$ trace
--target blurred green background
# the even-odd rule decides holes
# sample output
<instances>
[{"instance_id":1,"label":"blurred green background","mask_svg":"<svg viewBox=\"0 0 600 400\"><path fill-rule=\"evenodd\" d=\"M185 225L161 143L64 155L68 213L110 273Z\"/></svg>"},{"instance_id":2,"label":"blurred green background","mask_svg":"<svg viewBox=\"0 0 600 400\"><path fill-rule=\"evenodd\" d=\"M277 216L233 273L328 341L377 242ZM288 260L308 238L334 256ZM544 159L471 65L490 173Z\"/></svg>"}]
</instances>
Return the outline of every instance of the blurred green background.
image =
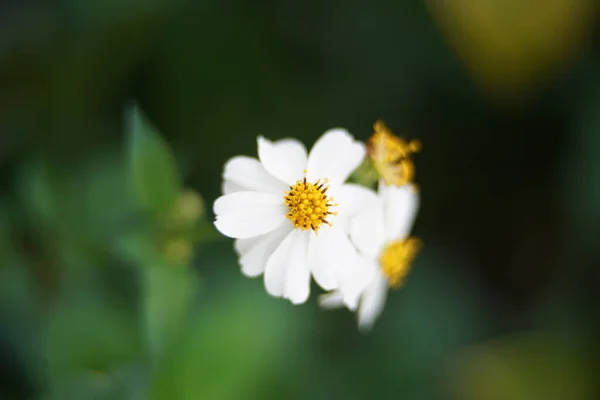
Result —
<instances>
[{"instance_id":1,"label":"blurred green background","mask_svg":"<svg viewBox=\"0 0 600 400\"><path fill-rule=\"evenodd\" d=\"M0 399L398 399L600 399L596 381L600 340L598 289L600 257L600 48L597 1L589 0L274 1L216 0L58 0L0 2ZM236 154L256 155L256 136L301 138L309 147L324 130L341 125L365 141L378 117L405 139L420 138L425 148L414 158L423 200L414 231L425 243L404 288L391 293L385 311L369 335L359 334L351 312L319 310L315 293L301 308L266 295L261 279L246 279L239 271L231 241L213 233L211 203L219 194L223 163Z\"/></svg>"}]
</instances>

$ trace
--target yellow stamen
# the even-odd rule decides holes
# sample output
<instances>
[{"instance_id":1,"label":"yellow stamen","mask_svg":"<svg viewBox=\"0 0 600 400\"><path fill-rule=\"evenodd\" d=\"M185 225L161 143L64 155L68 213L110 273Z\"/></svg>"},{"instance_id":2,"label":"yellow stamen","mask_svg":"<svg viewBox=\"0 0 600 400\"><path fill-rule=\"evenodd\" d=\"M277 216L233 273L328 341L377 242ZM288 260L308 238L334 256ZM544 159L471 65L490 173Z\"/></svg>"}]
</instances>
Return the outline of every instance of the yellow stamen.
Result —
<instances>
[{"instance_id":1,"label":"yellow stamen","mask_svg":"<svg viewBox=\"0 0 600 400\"><path fill-rule=\"evenodd\" d=\"M409 238L401 241L395 241L388 244L383 251L380 257L380 262L383 273L388 279L390 288L398 288L402 286L404 279L410 270L410 266L421 246L421 244L419 240L410 236Z\"/></svg>"},{"instance_id":2,"label":"yellow stamen","mask_svg":"<svg viewBox=\"0 0 600 400\"><path fill-rule=\"evenodd\" d=\"M329 198L326 194L329 187L327 178L323 182L319 179L315 183L307 182L305 176L303 180L297 181L295 185L291 186L289 191L284 193L284 203L290 208L287 216L294 226L303 230L312 229L316 234L323 223L330 225L332 224L325 219L329 215L337 215L336 211L331 213L330 208L338 205L333 203L333 198Z\"/></svg>"},{"instance_id":3,"label":"yellow stamen","mask_svg":"<svg viewBox=\"0 0 600 400\"><path fill-rule=\"evenodd\" d=\"M393 134L385 125L382 121L376 121L374 125L374 133L367 143L368 153L379 175L383 178L386 185L402 186L406 183L413 182L415 169L410 155L420 151L422 145L420 141L414 140L407 142Z\"/></svg>"}]
</instances>

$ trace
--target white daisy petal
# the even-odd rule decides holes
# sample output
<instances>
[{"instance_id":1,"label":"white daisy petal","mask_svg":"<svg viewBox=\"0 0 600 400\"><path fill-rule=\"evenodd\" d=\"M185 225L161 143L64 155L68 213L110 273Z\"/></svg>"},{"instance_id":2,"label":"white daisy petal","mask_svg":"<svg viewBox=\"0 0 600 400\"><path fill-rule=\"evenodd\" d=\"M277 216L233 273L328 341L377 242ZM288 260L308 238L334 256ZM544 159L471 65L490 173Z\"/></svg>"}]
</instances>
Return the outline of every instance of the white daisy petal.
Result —
<instances>
[{"instance_id":1,"label":"white daisy petal","mask_svg":"<svg viewBox=\"0 0 600 400\"><path fill-rule=\"evenodd\" d=\"M228 161L225 165L223 176L225 183L232 187L239 187L243 190L248 191L254 191L271 193L282 196L287 187L287 185L269 174L258 159L252 157L242 156L236 156Z\"/></svg>"},{"instance_id":2,"label":"white daisy petal","mask_svg":"<svg viewBox=\"0 0 600 400\"><path fill-rule=\"evenodd\" d=\"M343 183L348 177L361 163L365 155L366 151L364 144L355 140L345 129L333 129L324 133L317 141L312 148L308 158L308 176L309 180L327 177L333 183Z\"/></svg>"},{"instance_id":3,"label":"white daisy petal","mask_svg":"<svg viewBox=\"0 0 600 400\"><path fill-rule=\"evenodd\" d=\"M236 192L228 195L222 196L215 201L213 208L216 215L215 225L220 232L227 236L240 239L254 237L271 231L277 228L287 220L285 215L286 210L280 198L272 194L256 192Z\"/></svg>"},{"instance_id":4,"label":"white daisy petal","mask_svg":"<svg viewBox=\"0 0 600 400\"><path fill-rule=\"evenodd\" d=\"M324 308L329 309L339 308L344 306L343 297L340 291L336 290L319 296L319 305Z\"/></svg>"},{"instance_id":5,"label":"white daisy petal","mask_svg":"<svg viewBox=\"0 0 600 400\"><path fill-rule=\"evenodd\" d=\"M344 181L363 160L366 146L356 141L346 130L335 129L326 132L317 142L308 157L305 147L298 140L286 139L272 142L260 136L257 140L259 159L243 156L234 157L226 163L223 174L223 195L214 202L215 225L220 232L236 239L235 248L243 275L255 277L263 273L266 291L272 296L288 299L294 304L304 303L309 298L311 274L322 289L335 291L321 298L321 304L325 307L345 305L352 310L362 307L360 301L364 302L363 320L375 311L373 320L380 311L374 306L383 302L375 302L377 292L372 289L378 257L364 255L360 260L355 246L351 241L350 234L363 252L374 253L383 241L381 231L385 214L382 200L371 190L355 185L344 185ZM323 179L329 186L326 193L318 191L323 190ZM324 218L334 225L328 226L323 222ZM369 296L363 300L361 295L368 292ZM306 175L307 180L296 185ZM310 226L313 230L301 229Z\"/></svg>"},{"instance_id":6,"label":"white daisy petal","mask_svg":"<svg viewBox=\"0 0 600 400\"><path fill-rule=\"evenodd\" d=\"M284 292L286 272L289 260L289 255L295 238L299 231L297 230L292 230L283 240L268 259L265 270L264 276L265 288L269 294L275 297L282 297Z\"/></svg>"},{"instance_id":7,"label":"white daisy petal","mask_svg":"<svg viewBox=\"0 0 600 400\"><path fill-rule=\"evenodd\" d=\"M380 272L378 272L364 291L362 295L358 311L358 321L359 329L364 332L368 332L372 327L377 318L383 310L386 301L388 289L388 282L384 275Z\"/></svg>"},{"instance_id":8,"label":"white daisy petal","mask_svg":"<svg viewBox=\"0 0 600 400\"><path fill-rule=\"evenodd\" d=\"M258 276L264 272L268 259L283 240L293 229L292 224L282 224L280 227L269 233L250 239L239 239L235 242L243 241L247 241L241 245L242 247L241 256L239 260L243 274L249 277L254 277ZM238 242L237 246L239 249L240 245Z\"/></svg>"},{"instance_id":9,"label":"white daisy petal","mask_svg":"<svg viewBox=\"0 0 600 400\"><path fill-rule=\"evenodd\" d=\"M264 167L270 174L288 185L292 185L298 180L303 178L305 170L307 166L307 154L304 145L298 141L293 139L284 139L273 142L261 136L257 139L258 145L258 152L260 161Z\"/></svg>"},{"instance_id":10,"label":"white daisy petal","mask_svg":"<svg viewBox=\"0 0 600 400\"><path fill-rule=\"evenodd\" d=\"M308 250L308 264L315 280L319 286L328 291L337 288L340 281L346 277L354 266L357 256L356 251L349 239L342 229L334 224L332 227L325 226L320 229L318 235L311 235L309 239Z\"/></svg>"},{"instance_id":11,"label":"white daisy petal","mask_svg":"<svg viewBox=\"0 0 600 400\"><path fill-rule=\"evenodd\" d=\"M294 304L302 304L308 299L310 292L310 272L307 263L307 253L308 239L312 232L306 231L295 230L295 232L288 256L288 265L286 269L286 273L284 286L283 297L290 300Z\"/></svg>"},{"instance_id":12,"label":"white daisy petal","mask_svg":"<svg viewBox=\"0 0 600 400\"><path fill-rule=\"evenodd\" d=\"M385 230L386 222L384 216L382 204L378 202L373 206L365 209L354 217L351 221L349 231L351 240L360 252L373 257L377 257L385 245L386 241Z\"/></svg>"},{"instance_id":13,"label":"white daisy petal","mask_svg":"<svg viewBox=\"0 0 600 400\"><path fill-rule=\"evenodd\" d=\"M379 265L376 259L364 256L359 256L358 261L354 270L345 280L340 283L340 292L342 295L342 299L347 308L354 312L358 306L360 297L363 292L371 283L375 279L378 272Z\"/></svg>"},{"instance_id":14,"label":"white daisy petal","mask_svg":"<svg viewBox=\"0 0 600 400\"><path fill-rule=\"evenodd\" d=\"M222 186L222 193L225 195L241 191L247 190L243 187L230 181L223 181Z\"/></svg>"},{"instance_id":15,"label":"white daisy petal","mask_svg":"<svg viewBox=\"0 0 600 400\"><path fill-rule=\"evenodd\" d=\"M234 242L234 248L239 257L240 256L241 256L251 249L254 245L258 243L263 236L264 235L260 235L260 236L251 237L251 238L240 239L236 239Z\"/></svg>"},{"instance_id":16,"label":"white daisy petal","mask_svg":"<svg viewBox=\"0 0 600 400\"><path fill-rule=\"evenodd\" d=\"M218 215L245 210L251 211L256 209L256 207L262 207L283 206L283 195L279 196L274 194L268 193L249 191L241 191L219 197L213 204L213 212Z\"/></svg>"},{"instance_id":17,"label":"white daisy petal","mask_svg":"<svg viewBox=\"0 0 600 400\"><path fill-rule=\"evenodd\" d=\"M285 216L277 209L267 211L262 211L251 215L247 213L231 213L217 217L214 223L216 228L224 235L233 238L240 238L238 239L248 238L264 234L273 231L283 224L286 220Z\"/></svg>"},{"instance_id":18,"label":"white daisy petal","mask_svg":"<svg viewBox=\"0 0 600 400\"><path fill-rule=\"evenodd\" d=\"M381 202L376 193L372 190L362 186L354 184L344 184L342 185L332 186L330 192L335 201L338 205L334 210L339 213L335 218L335 224L340 226L344 231L349 232L351 227L351 221L358 213L374 208L381 207Z\"/></svg>"},{"instance_id":19,"label":"white daisy petal","mask_svg":"<svg viewBox=\"0 0 600 400\"><path fill-rule=\"evenodd\" d=\"M408 236L414 222L419 206L419 194L417 190L410 185L405 185L401 187L391 186L387 186L380 181L379 192L383 202L384 212L384 216L386 223L386 240L401 240Z\"/></svg>"},{"instance_id":20,"label":"white daisy petal","mask_svg":"<svg viewBox=\"0 0 600 400\"><path fill-rule=\"evenodd\" d=\"M379 201L379 199L376 192L363 186L356 184L343 184L341 185L333 186L335 189L335 201L340 204L337 209L349 214L353 215Z\"/></svg>"}]
</instances>

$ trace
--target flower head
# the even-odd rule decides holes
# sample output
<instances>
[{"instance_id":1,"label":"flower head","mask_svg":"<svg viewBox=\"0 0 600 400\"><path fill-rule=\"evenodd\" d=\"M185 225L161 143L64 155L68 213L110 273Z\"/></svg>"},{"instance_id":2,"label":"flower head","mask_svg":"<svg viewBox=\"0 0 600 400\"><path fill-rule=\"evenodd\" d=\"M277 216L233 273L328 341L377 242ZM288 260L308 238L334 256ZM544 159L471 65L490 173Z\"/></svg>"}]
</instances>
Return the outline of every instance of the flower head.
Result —
<instances>
[{"instance_id":1,"label":"flower head","mask_svg":"<svg viewBox=\"0 0 600 400\"><path fill-rule=\"evenodd\" d=\"M400 186L413 181L415 170L411 157L412 154L420 151L421 145L420 141L414 140L408 142L393 134L382 121L376 121L374 125L374 133L368 141L368 153L378 174L382 177L386 185L391 185Z\"/></svg>"},{"instance_id":2,"label":"flower head","mask_svg":"<svg viewBox=\"0 0 600 400\"><path fill-rule=\"evenodd\" d=\"M307 182L306 177L301 181L297 181L284 196L284 204L289 207L289 211L287 215L288 219L293 223L294 227L304 230L311 229L317 233L322 224L333 225L325 219L330 215L337 215L337 212L331 212L330 209L338 205L333 202L333 198L328 198L326 193L329 188L328 181L326 177L323 182L319 179L314 183Z\"/></svg>"},{"instance_id":3,"label":"flower head","mask_svg":"<svg viewBox=\"0 0 600 400\"><path fill-rule=\"evenodd\" d=\"M369 330L384 308L389 286L396 289L402 285L420 246L418 239L409 236L418 209L419 197L418 192L414 186L409 184L399 187L385 185L382 179L377 195L373 192L367 206L352 219L349 230L352 241L359 251L359 260L354 269L340 285L340 290L321 296L321 306L332 308L344 305L353 311L358 309L358 322L361 329Z\"/></svg>"},{"instance_id":4,"label":"flower head","mask_svg":"<svg viewBox=\"0 0 600 400\"><path fill-rule=\"evenodd\" d=\"M276 297L284 297L296 305L305 302L309 295L311 274L320 286L326 290L336 289L345 272L356 260L356 251L348 237L349 219L360 210L361 202L368 194L367 189L343 183L364 158L366 148L343 129L334 129L324 133L315 144L309 154L299 141L292 139L270 141L262 137L258 138L258 159L245 156L237 156L227 162L224 169L223 195L215 201L213 209L216 215L215 225L222 234L236 239L235 246L244 275L254 277L264 273L265 286L268 293Z\"/></svg>"}]
</instances>

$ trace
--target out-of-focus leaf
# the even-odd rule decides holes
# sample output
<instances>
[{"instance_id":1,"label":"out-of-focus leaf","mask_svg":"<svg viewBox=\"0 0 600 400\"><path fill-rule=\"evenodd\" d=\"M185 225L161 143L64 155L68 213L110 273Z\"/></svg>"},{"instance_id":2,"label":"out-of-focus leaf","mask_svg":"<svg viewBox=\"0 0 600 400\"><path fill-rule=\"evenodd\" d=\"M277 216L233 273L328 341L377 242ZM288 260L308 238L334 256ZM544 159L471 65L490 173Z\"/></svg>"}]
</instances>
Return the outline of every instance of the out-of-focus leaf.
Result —
<instances>
[{"instance_id":1,"label":"out-of-focus leaf","mask_svg":"<svg viewBox=\"0 0 600 400\"><path fill-rule=\"evenodd\" d=\"M181 189L180 179L174 157L166 142L162 139L156 129L137 106L133 106L128 112L130 175L134 198L140 207L149 211L157 213L167 212L169 208L174 202Z\"/></svg>"},{"instance_id":2,"label":"out-of-focus leaf","mask_svg":"<svg viewBox=\"0 0 600 400\"><path fill-rule=\"evenodd\" d=\"M79 230L81 221L81 207L77 207L71 195L78 192L72 190L71 186L64 176L41 160L37 160L28 164L21 175L22 193L30 215L37 225L42 225L46 228L51 226L55 233Z\"/></svg>"},{"instance_id":3,"label":"out-of-focus leaf","mask_svg":"<svg viewBox=\"0 0 600 400\"><path fill-rule=\"evenodd\" d=\"M51 318L45 340L46 352L50 374L53 382L59 382L74 374L86 372L105 374L117 366L134 362L140 359L142 355L142 345L139 334L139 329L135 319L117 305L109 306L108 304L85 300L80 300L78 304L71 303L59 307Z\"/></svg>"},{"instance_id":4,"label":"out-of-focus leaf","mask_svg":"<svg viewBox=\"0 0 600 400\"><path fill-rule=\"evenodd\" d=\"M26 266L14 258L10 258L5 254L0 254L0 304L6 307L19 312L21 316L27 313L32 306L35 299L32 281Z\"/></svg>"},{"instance_id":5,"label":"out-of-focus leaf","mask_svg":"<svg viewBox=\"0 0 600 400\"><path fill-rule=\"evenodd\" d=\"M108 256L107 246L115 241L135 223L139 231L146 227L140 225L131 198L127 193L127 184L125 164L121 158L111 154L93 160L76 170L53 167L41 161L31 162L23 170L21 177L21 195L27 207L26 211L29 221L34 227L37 240L60 259L65 267L81 268L102 264Z\"/></svg>"},{"instance_id":6,"label":"out-of-focus leaf","mask_svg":"<svg viewBox=\"0 0 600 400\"><path fill-rule=\"evenodd\" d=\"M98 192L92 188L97 185L98 178L103 179L102 174L123 177L123 170L116 172L113 160L107 160L92 170L83 166L77 170L69 169L61 169L40 159L32 159L22 168L19 178L22 199L27 207L28 215L37 226L50 227L54 232L62 235L76 232L75 236L81 236L83 230L91 230L97 227L91 223L89 216L94 212L102 213L107 210L113 212L118 209L115 204L126 185L108 187L104 185L103 199L96 199L92 197ZM105 221L105 216L101 216L100 220ZM105 201L110 196L110 204Z\"/></svg>"},{"instance_id":7,"label":"out-of-focus leaf","mask_svg":"<svg viewBox=\"0 0 600 400\"><path fill-rule=\"evenodd\" d=\"M219 297L208 302L173 350L160 366L152 380L150 400L193 399L265 399L277 385L283 366L290 366L290 359L295 359L302 339L297 333L300 328L293 322L297 319L290 305L273 299L261 292L253 292L243 288L248 286L231 287L227 290L220 290L214 293Z\"/></svg>"},{"instance_id":8,"label":"out-of-focus leaf","mask_svg":"<svg viewBox=\"0 0 600 400\"><path fill-rule=\"evenodd\" d=\"M44 400L63 400L67 399L88 400L143 400L147 399L147 375L144 368L139 365L128 365L123 367L119 367L105 373L93 371L87 371L72 374L69 378L61 381Z\"/></svg>"},{"instance_id":9,"label":"out-of-focus leaf","mask_svg":"<svg viewBox=\"0 0 600 400\"><path fill-rule=\"evenodd\" d=\"M24 348L35 335L33 328L36 315L36 300L38 300L34 284L29 267L23 262L23 258L17 254L14 244L10 237L8 213L10 209L8 204L0 201L0 352L4 343L11 343L12 350L16 353L16 357L22 360L27 358L29 349Z\"/></svg>"},{"instance_id":10,"label":"out-of-focus leaf","mask_svg":"<svg viewBox=\"0 0 600 400\"><path fill-rule=\"evenodd\" d=\"M183 267L177 267L158 265L143 270L145 287L144 302L147 334L150 347L153 356L160 357L163 351L170 346L177 337L187 320L190 304L196 293L199 283L197 277L192 269Z\"/></svg>"},{"instance_id":11,"label":"out-of-focus leaf","mask_svg":"<svg viewBox=\"0 0 600 400\"><path fill-rule=\"evenodd\" d=\"M89 226L89 230L107 237L113 238L116 233L121 234L124 226L128 226L134 222L135 209L131 196L127 193L128 183L126 172L126 163L121 153L98 158L89 163L79 176L80 187L81 207L85 209L86 222Z\"/></svg>"},{"instance_id":12,"label":"out-of-focus leaf","mask_svg":"<svg viewBox=\"0 0 600 400\"><path fill-rule=\"evenodd\" d=\"M155 240L153 240L153 232L149 232L144 230L139 229L124 233L114 242L115 250L123 259L136 265L143 266L143 267L160 264L161 256Z\"/></svg>"}]
</instances>

